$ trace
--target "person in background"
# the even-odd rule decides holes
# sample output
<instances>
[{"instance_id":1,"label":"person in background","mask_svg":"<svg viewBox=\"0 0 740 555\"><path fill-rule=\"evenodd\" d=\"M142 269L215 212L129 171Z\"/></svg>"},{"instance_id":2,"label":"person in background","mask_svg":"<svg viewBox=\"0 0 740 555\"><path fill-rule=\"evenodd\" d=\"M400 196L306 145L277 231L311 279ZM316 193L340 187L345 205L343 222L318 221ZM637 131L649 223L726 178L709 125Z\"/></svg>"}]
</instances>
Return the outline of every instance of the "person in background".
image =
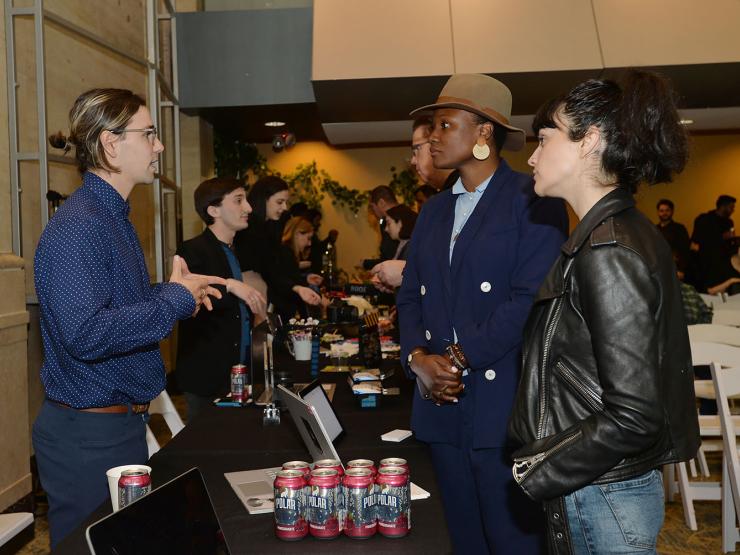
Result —
<instances>
[{"instance_id":1,"label":"person in background","mask_svg":"<svg viewBox=\"0 0 740 555\"><path fill-rule=\"evenodd\" d=\"M685 226L673 220L674 208L674 203L668 199L662 199L657 202L656 208L659 220L657 227L671 248L677 268L682 275L685 275L689 266L690 248L690 240L688 232Z\"/></svg>"},{"instance_id":2,"label":"person in background","mask_svg":"<svg viewBox=\"0 0 740 555\"><path fill-rule=\"evenodd\" d=\"M266 317L266 299L261 293L244 282L239 262L233 250L233 242L236 232L247 228L251 210L243 183L235 178L217 178L202 182L194 191L194 203L196 211L207 227L202 234L183 243L176 251L187 263L191 271L220 276L226 280L225 294L213 303L213 310L199 313L196 317L180 322L178 329L176 368L175 375L179 386L184 392L188 407L188 422L192 421L204 405L210 404L215 397L225 395L230 389L230 370L233 365L249 363L250 322L258 323Z\"/></svg>"},{"instance_id":3,"label":"person in background","mask_svg":"<svg viewBox=\"0 0 740 555\"><path fill-rule=\"evenodd\" d=\"M390 238L385 229L385 219L387 210L392 207L397 205L398 203L392 190L388 186L382 185L375 188L370 192L369 201L369 208L371 212L378 221L380 228L381 237L380 250L380 261L393 259L392 258L398 247L398 243ZM366 262L366 266L370 264Z\"/></svg>"},{"instance_id":4,"label":"person in background","mask_svg":"<svg viewBox=\"0 0 740 555\"><path fill-rule=\"evenodd\" d=\"M406 260L408 245L410 239L417 219L417 213L405 205L400 204L387 210L386 215L386 230L390 237L398 242L398 249L391 260Z\"/></svg>"},{"instance_id":5,"label":"person in background","mask_svg":"<svg viewBox=\"0 0 740 555\"><path fill-rule=\"evenodd\" d=\"M692 243L691 247L698 252L698 260L699 272L697 288L701 291L720 284L733 276L730 258L737 248L734 244L735 239L734 224L731 218L735 208L736 199L728 195L720 195L716 202L716 209L699 215L695 220L691 239Z\"/></svg>"},{"instance_id":6,"label":"person in background","mask_svg":"<svg viewBox=\"0 0 740 555\"><path fill-rule=\"evenodd\" d=\"M311 263L310 270L316 274L320 274L323 269L323 256L327 250L327 245L331 243L332 247L336 249L336 243L339 233L337 229L331 229L323 240L319 239L318 235L323 217L321 212L316 209L309 209L304 213L303 217L312 224L314 231L314 236L312 240L309 258Z\"/></svg>"},{"instance_id":7,"label":"person in background","mask_svg":"<svg viewBox=\"0 0 740 555\"><path fill-rule=\"evenodd\" d=\"M218 299L222 294L211 285L225 285L223 278L191 274L181 257L175 256L169 283L151 284L140 242L129 218L129 195L136 184L152 184L163 147L143 99L127 89L91 89L77 98L70 112L70 136L65 142L74 148L83 183L54 214L40 236L34 259L34 282L38 299L44 359L40 375L46 398L33 426L33 445L41 483L47 495L49 531L52 549L108 497L107 469L126 464L144 464L148 458L146 431L148 405L165 387L165 371L158 343L170 334L176 323L198 313L201 307L211 310L211 296Z\"/></svg>"},{"instance_id":8,"label":"person in background","mask_svg":"<svg viewBox=\"0 0 740 555\"><path fill-rule=\"evenodd\" d=\"M412 125L412 155L410 162L423 184L431 187L436 191L440 191L451 187L456 179L450 180L450 177L453 171L449 169L444 169L435 167L431 153L429 140L432 130L432 116L428 115L421 115L415 119ZM425 197L429 198L430 194Z\"/></svg>"},{"instance_id":9,"label":"person in background","mask_svg":"<svg viewBox=\"0 0 740 555\"><path fill-rule=\"evenodd\" d=\"M509 124L512 98L506 85L488 76L457 74L448 79L436 103L411 113L434 111L430 145L435 167L460 172L456 184L428 200L416 222L397 300L402 358L407 376L416 382L411 425L418 440L428 443L455 553L539 553L543 524L540 510L515 487L508 456L507 424L519 375L521 332L535 293L559 251L567 228L567 216L563 201L536 198L530 177L512 170L500 155L501 149L520 150L525 144L525 132Z\"/></svg>"},{"instance_id":10,"label":"person in background","mask_svg":"<svg viewBox=\"0 0 740 555\"><path fill-rule=\"evenodd\" d=\"M550 553L654 553L665 510L661 466L694 458L700 443L689 338L671 250L654 225L636 209L633 197L640 183L668 182L683 169L688 158L688 141L667 82L655 73L628 71L622 83L593 79L575 86L570 92L543 105L532 123L539 145L528 161L533 170L537 195L565 199L580 219L539 291L524 331L522 375L510 425L511 435L522 447L514 453L513 473L518 484L529 497L545 504Z\"/></svg>"},{"instance_id":11,"label":"person in background","mask_svg":"<svg viewBox=\"0 0 740 555\"><path fill-rule=\"evenodd\" d=\"M276 280L275 286L270 289L270 300L273 304L275 312L280 315L285 324L298 313L302 317L308 316L307 306L318 306L322 299L320 295L308 287L312 286L320 286L323 280L320 275L309 273L304 279L298 263L309 253L314 230L312 226L305 218L291 217L286 224L281 239L281 245L278 251L273 274Z\"/></svg>"},{"instance_id":12,"label":"person in background","mask_svg":"<svg viewBox=\"0 0 740 555\"><path fill-rule=\"evenodd\" d=\"M268 275L280 244L283 225L282 217L288 210L288 203L290 196L289 186L283 179L271 175L259 179L249 190L247 200L252 209L249 225L246 229L237 232L234 239L234 248L239 260L243 271L253 271L259 273L265 281L269 283Z\"/></svg>"},{"instance_id":13,"label":"person in background","mask_svg":"<svg viewBox=\"0 0 740 555\"><path fill-rule=\"evenodd\" d=\"M416 203L416 213L420 212L425 202L435 194L439 192L430 185L422 185L414 190L414 195Z\"/></svg>"}]
</instances>

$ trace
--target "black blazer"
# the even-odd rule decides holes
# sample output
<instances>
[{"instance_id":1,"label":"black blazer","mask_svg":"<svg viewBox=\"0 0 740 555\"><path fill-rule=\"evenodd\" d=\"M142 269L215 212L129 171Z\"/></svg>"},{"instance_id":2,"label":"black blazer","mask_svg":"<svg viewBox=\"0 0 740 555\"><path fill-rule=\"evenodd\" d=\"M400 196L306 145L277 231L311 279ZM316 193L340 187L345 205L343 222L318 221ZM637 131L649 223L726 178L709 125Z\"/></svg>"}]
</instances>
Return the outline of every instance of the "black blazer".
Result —
<instances>
[{"instance_id":1,"label":"black blazer","mask_svg":"<svg viewBox=\"0 0 740 555\"><path fill-rule=\"evenodd\" d=\"M299 265L291 248L281 243L276 255L274 265L269 273L270 279L268 283L268 294L270 301L274 306L274 310L281 318L284 324L298 312L303 317L308 316L308 310L306 305L297 293L292 290L293 286L298 285L307 286L307 282L300 272Z\"/></svg>"},{"instance_id":2,"label":"black blazer","mask_svg":"<svg viewBox=\"0 0 740 555\"><path fill-rule=\"evenodd\" d=\"M239 357L241 333L241 318L238 298L226 292L224 286L216 286L222 292L222 299L211 298L213 310L201 309L195 318L179 321L176 369L175 373L179 387L184 391L203 396L217 396L225 394L230 388L230 367L239 363ZM210 230L206 229L202 234L183 243L176 252L186 260L190 272L227 278L233 277L227 258L221 243Z\"/></svg>"}]
</instances>

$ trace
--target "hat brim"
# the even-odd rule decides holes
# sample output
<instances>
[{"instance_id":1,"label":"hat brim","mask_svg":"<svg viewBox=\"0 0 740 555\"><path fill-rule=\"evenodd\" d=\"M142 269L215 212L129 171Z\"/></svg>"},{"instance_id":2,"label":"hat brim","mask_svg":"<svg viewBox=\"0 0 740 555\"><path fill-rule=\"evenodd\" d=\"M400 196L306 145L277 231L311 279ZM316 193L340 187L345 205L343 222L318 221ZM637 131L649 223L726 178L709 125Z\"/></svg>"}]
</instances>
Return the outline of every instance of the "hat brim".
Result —
<instances>
[{"instance_id":1,"label":"hat brim","mask_svg":"<svg viewBox=\"0 0 740 555\"><path fill-rule=\"evenodd\" d=\"M507 136L501 148L512 151L519 151L524 147L526 140L526 132L522 129L513 126L498 119L483 111L462 103L448 102L443 103L438 103L422 106L410 112L410 116L415 117L425 115L431 115L436 109L447 108L459 109L474 113L507 129Z\"/></svg>"}]
</instances>

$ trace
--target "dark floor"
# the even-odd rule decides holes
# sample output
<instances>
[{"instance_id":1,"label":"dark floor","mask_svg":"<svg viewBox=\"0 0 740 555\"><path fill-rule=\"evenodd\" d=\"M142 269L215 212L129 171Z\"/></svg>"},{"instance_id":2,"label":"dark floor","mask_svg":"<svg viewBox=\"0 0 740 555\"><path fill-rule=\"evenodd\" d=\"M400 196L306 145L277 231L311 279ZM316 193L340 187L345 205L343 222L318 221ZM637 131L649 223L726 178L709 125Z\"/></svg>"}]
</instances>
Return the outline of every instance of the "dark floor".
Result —
<instances>
[{"instance_id":1,"label":"dark floor","mask_svg":"<svg viewBox=\"0 0 740 555\"><path fill-rule=\"evenodd\" d=\"M720 502L704 501L694 503L698 528L694 533L685 526L682 504L678 495L675 501L666 505L665 524L659 537L658 553L668 555L698 555L721 554L721 521ZM34 538L16 553L23 555L40 555L49 553L47 521L45 515L47 506L40 500L37 506ZM171 435L164 420L155 414L150 422L151 429L162 446L169 440ZM720 453L708 453L707 457L714 480L719 475L721 462ZM182 395L172 395L173 401L184 420L185 404Z\"/></svg>"}]
</instances>

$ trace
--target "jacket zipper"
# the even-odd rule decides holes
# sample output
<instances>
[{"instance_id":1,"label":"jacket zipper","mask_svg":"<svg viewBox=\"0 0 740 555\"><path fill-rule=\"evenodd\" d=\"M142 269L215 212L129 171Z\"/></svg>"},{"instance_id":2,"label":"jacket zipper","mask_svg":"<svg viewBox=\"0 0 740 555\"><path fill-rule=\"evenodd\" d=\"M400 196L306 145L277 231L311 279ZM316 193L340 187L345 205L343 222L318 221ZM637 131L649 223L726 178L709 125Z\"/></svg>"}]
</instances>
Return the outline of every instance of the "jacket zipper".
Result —
<instances>
[{"instance_id":1,"label":"jacket zipper","mask_svg":"<svg viewBox=\"0 0 740 555\"><path fill-rule=\"evenodd\" d=\"M537 440L543 438L543 431L546 412L546 402L547 398L546 391L546 372L549 355L550 344L553 336L555 327L558 322L564 298L560 296L552 307L548 316L549 323L545 331L542 359L540 371L539 414L536 437Z\"/></svg>"},{"instance_id":2,"label":"jacket zipper","mask_svg":"<svg viewBox=\"0 0 740 555\"><path fill-rule=\"evenodd\" d=\"M556 364L556 365L560 371L560 374L567 383L577 391L586 402L595 412L601 412L603 409L603 403L599 394L590 387L578 381L572 370L560 360Z\"/></svg>"},{"instance_id":3,"label":"jacket zipper","mask_svg":"<svg viewBox=\"0 0 740 555\"><path fill-rule=\"evenodd\" d=\"M527 457L514 458L513 475L517 483L521 483L533 469L540 465L544 460L553 455L569 444L579 438L582 434L582 430L578 430L561 440L552 447L543 452Z\"/></svg>"}]
</instances>

